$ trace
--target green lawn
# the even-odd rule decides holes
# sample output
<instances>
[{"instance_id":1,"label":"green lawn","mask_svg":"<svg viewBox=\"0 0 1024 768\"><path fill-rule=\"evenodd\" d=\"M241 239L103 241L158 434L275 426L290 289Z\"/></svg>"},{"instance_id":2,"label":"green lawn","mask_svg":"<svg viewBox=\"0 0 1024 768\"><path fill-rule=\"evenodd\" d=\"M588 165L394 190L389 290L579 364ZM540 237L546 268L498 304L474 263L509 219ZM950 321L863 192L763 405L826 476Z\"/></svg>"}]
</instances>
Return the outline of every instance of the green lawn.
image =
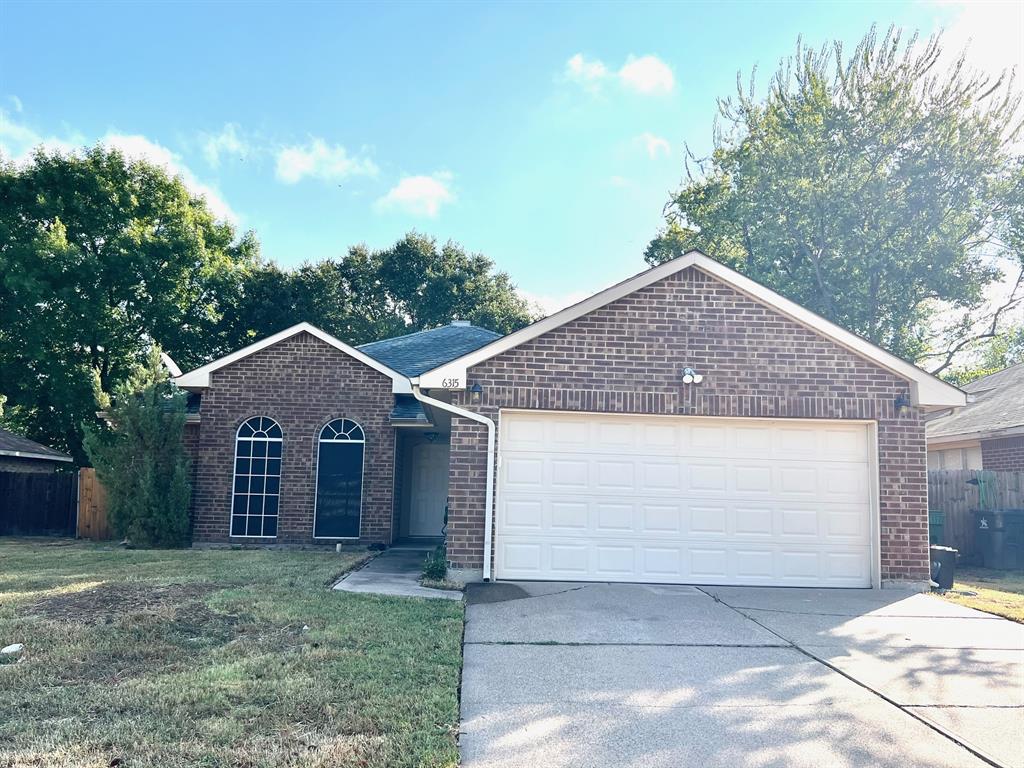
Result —
<instances>
[{"instance_id":1,"label":"green lawn","mask_svg":"<svg viewBox=\"0 0 1024 768\"><path fill-rule=\"evenodd\" d=\"M131 551L85 543L0 540L0 646L21 641L26 649L18 663L0 663L0 766L163 768L297 766L453 766L457 763L458 687L461 664L462 605L451 601L398 599L331 592L325 587L364 558L366 553L263 551Z\"/></svg>"},{"instance_id":2,"label":"green lawn","mask_svg":"<svg viewBox=\"0 0 1024 768\"><path fill-rule=\"evenodd\" d=\"M947 600L986 612L1002 616L1024 624L1024 573L1017 571L1007 571L979 568L958 568L953 590L941 596ZM962 591L968 591L978 593L972 596L955 593Z\"/></svg>"}]
</instances>

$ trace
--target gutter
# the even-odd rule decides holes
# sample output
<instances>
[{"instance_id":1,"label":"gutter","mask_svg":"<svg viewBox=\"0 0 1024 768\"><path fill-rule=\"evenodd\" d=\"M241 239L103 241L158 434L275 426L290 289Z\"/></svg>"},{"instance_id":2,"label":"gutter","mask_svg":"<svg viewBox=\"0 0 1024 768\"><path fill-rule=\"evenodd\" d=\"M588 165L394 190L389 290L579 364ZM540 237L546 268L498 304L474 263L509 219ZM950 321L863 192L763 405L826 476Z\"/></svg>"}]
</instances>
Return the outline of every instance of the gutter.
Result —
<instances>
[{"instance_id":1,"label":"gutter","mask_svg":"<svg viewBox=\"0 0 1024 768\"><path fill-rule=\"evenodd\" d=\"M434 408L484 424L487 428L488 436L485 505L484 553L483 562L483 581L491 581L491 557L493 526L493 508L495 461L495 424L491 419L479 414L430 397L422 393L418 383L412 383L412 393L415 399Z\"/></svg>"}]
</instances>

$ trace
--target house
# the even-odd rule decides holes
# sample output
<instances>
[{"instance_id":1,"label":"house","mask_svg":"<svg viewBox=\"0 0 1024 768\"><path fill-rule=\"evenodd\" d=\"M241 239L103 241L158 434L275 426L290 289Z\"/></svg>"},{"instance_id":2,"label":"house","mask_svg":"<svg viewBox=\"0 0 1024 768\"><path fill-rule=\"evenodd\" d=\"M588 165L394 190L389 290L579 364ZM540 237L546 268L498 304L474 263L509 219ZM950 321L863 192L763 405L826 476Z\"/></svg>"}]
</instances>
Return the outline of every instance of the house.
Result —
<instances>
[{"instance_id":1,"label":"house","mask_svg":"<svg viewBox=\"0 0 1024 768\"><path fill-rule=\"evenodd\" d=\"M405 537L446 536L448 564L455 578L858 587L897 581L924 582L929 574L924 414L965 405L964 393L696 251L645 271L506 337L461 323L355 348L306 323L295 326L175 379L198 397L198 410L186 436L195 461L194 540L201 543L294 544L349 542L391 544Z\"/></svg>"},{"instance_id":2,"label":"house","mask_svg":"<svg viewBox=\"0 0 1024 768\"><path fill-rule=\"evenodd\" d=\"M929 469L979 469L1001 471L1024 471L1024 362L973 381L963 388L972 398L965 407L948 412L940 412L928 420L926 426Z\"/></svg>"},{"instance_id":3,"label":"house","mask_svg":"<svg viewBox=\"0 0 1024 768\"><path fill-rule=\"evenodd\" d=\"M23 472L42 473L53 472L62 467L70 467L73 460L71 456L55 450L0 427L0 472Z\"/></svg>"}]
</instances>

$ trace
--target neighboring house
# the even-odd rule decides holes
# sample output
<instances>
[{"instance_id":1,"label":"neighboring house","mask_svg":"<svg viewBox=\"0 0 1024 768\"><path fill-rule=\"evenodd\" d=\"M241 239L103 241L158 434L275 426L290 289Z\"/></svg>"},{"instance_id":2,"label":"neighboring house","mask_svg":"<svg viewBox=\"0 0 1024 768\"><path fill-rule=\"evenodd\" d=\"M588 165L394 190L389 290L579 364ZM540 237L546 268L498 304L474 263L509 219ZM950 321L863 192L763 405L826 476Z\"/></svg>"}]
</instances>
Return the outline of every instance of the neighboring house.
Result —
<instances>
[{"instance_id":1,"label":"neighboring house","mask_svg":"<svg viewBox=\"0 0 1024 768\"><path fill-rule=\"evenodd\" d=\"M470 578L852 587L929 578L924 413L964 405L964 393L698 252L650 269L504 338L462 323L353 348L306 323L296 326L175 379L198 397L198 413L186 432L195 463L194 540L250 544L381 543L442 534L447 505L447 556L455 577Z\"/></svg>"},{"instance_id":2,"label":"neighboring house","mask_svg":"<svg viewBox=\"0 0 1024 768\"><path fill-rule=\"evenodd\" d=\"M70 467L73 460L71 456L60 452L4 429L0 427L0 471L11 472L52 472L62 467Z\"/></svg>"},{"instance_id":3,"label":"neighboring house","mask_svg":"<svg viewBox=\"0 0 1024 768\"><path fill-rule=\"evenodd\" d=\"M929 469L980 469L1000 471L1024 471L1024 362L973 381L964 387L971 400L965 407L937 415L927 421L926 428Z\"/></svg>"}]
</instances>

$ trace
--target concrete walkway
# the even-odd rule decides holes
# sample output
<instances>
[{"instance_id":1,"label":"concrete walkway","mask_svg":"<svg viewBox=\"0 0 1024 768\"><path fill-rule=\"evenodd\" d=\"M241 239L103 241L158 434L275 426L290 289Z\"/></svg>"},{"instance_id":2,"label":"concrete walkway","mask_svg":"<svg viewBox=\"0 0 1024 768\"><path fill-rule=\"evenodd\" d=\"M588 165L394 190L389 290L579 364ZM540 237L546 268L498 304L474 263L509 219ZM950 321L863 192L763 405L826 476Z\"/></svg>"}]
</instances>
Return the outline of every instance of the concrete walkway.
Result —
<instances>
[{"instance_id":1,"label":"concrete walkway","mask_svg":"<svg viewBox=\"0 0 1024 768\"><path fill-rule=\"evenodd\" d=\"M762 768L773 766L980 768L992 764L1024 768L1024 626L944 602L934 597L885 590L729 589L613 584L500 583L470 586L467 597L460 745L463 768L653 767Z\"/></svg>"},{"instance_id":2,"label":"concrete walkway","mask_svg":"<svg viewBox=\"0 0 1024 768\"><path fill-rule=\"evenodd\" d=\"M419 584L425 558L434 547L430 545L410 545L393 547L378 555L361 568L349 573L334 586L335 590L348 592L437 599L461 600L464 595L460 591L426 588Z\"/></svg>"}]
</instances>

